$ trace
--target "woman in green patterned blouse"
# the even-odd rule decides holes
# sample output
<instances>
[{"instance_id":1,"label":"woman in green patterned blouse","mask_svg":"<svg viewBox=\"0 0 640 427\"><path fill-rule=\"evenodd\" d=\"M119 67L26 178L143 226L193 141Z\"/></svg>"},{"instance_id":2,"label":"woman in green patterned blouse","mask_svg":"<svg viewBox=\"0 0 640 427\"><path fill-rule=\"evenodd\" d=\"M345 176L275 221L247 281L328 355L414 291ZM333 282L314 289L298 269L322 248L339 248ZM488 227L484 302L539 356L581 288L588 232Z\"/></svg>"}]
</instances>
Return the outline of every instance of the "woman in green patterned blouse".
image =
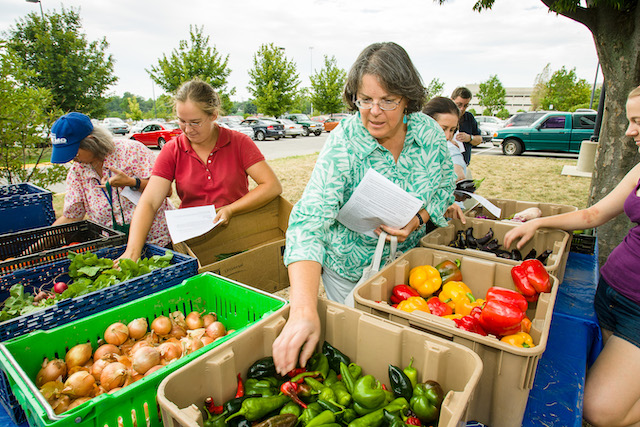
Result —
<instances>
[{"instance_id":1,"label":"woman in green patterned blouse","mask_svg":"<svg viewBox=\"0 0 640 427\"><path fill-rule=\"evenodd\" d=\"M290 216L285 255L291 283L290 296L291 309L289 321L273 345L273 355L279 373L284 374L295 367L298 357L303 366L314 351L321 330L317 310L317 298L321 276L328 299L342 302L361 277L365 267L371 263L378 239L348 229L336 220L337 213L351 195L368 170L372 168L423 202L422 208L412 220L401 229L380 225L376 232L384 231L397 237L401 252L415 247L424 233L424 223L431 222L437 226L445 226L444 213L452 203L455 177L444 133L435 121L421 112L425 96L425 89L420 76L403 48L395 43L374 43L364 49L350 70L344 92L344 99L351 110L358 113L344 120L332 132L320 154L309 182L300 200L295 206Z\"/></svg>"}]
</instances>

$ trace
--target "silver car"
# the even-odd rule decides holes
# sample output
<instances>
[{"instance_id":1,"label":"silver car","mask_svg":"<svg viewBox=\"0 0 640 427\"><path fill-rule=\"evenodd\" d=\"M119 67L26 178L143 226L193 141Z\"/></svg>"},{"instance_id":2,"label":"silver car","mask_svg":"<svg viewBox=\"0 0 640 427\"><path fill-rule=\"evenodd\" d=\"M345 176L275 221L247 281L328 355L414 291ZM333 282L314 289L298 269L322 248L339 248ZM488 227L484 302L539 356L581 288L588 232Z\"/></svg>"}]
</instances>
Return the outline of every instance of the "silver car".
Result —
<instances>
[{"instance_id":1,"label":"silver car","mask_svg":"<svg viewBox=\"0 0 640 427\"><path fill-rule=\"evenodd\" d=\"M126 135L129 131L129 125L120 118L105 118L102 122L102 126L106 128L114 134Z\"/></svg>"},{"instance_id":2,"label":"silver car","mask_svg":"<svg viewBox=\"0 0 640 427\"><path fill-rule=\"evenodd\" d=\"M302 125L296 123L291 120L287 119L276 119L277 122L281 123L284 127L285 137L289 136L293 138L304 134L304 129Z\"/></svg>"},{"instance_id":3,"label":"silver car","mask_svg":"<svg viewBox=\"0 0 640 427\"><path fill-rule=\"evenodd\" d=\"M239 132L253 139L254 139L254 131L252 127L241 124L239 120L231 118L223 117L219 117L217 120L218 124L223 127Z\"/></svg>"}]
</instances>

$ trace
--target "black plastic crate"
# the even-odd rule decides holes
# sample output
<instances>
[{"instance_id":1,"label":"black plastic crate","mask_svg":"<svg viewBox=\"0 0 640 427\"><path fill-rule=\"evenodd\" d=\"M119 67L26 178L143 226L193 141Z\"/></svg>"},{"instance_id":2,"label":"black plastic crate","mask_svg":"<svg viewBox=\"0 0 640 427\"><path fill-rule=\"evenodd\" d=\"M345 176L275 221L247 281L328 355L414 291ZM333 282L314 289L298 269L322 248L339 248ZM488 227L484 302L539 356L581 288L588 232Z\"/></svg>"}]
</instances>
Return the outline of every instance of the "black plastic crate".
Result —
<instances>
[{"instance_id":1,"label":"black plastic crate","mask_svg":"<svg viewBox=\"0 0 640 427\"><path fill-rule=\"evenodd\" d=\"M594 255L597 241L595 229L591 228L593 229L588 229L583 232L579 233L574 232L571 244L571 252L581 253L585 254Z\"/></svg>"},{"instance_id":2,"label":"black plastic crate","mask_svg":"<svg viewBox=\"0 0 640 427\"><path fill-rule=\"evenodd\" d=\"M8 274L16 270L43 264L66 258L70 250L77 253L89 251L94 252L99 249L127 244L127 238L125 234L87 220L53 226L44 227L0 235L0 259L5 260L0 262L0 275Z\"/></svg>"},{"instance_id":3,"label":"black plastic crate","mask_svg":"<svg viewBox=\"0 0 640 427\"><path fill-rule=\"evenodd\" d=\"M6 233L51 225L55 220L55 213L52 202L52 193L35 185L28 183L21 183L7 185L0 187L0 233Z\"/></svg>"}]
</instances>

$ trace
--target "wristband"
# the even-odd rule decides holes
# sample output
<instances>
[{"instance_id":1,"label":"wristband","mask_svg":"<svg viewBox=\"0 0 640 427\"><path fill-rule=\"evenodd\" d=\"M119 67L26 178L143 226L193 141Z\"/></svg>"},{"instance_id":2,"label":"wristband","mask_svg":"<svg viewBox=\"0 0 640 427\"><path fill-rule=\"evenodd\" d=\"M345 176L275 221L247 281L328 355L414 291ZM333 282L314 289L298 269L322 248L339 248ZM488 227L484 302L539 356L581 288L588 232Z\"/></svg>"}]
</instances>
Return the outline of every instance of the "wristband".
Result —
<instances>
[{"instance_id":1,"label":"wristband","mask_svg":"<svg viewBox=\"0 0 640 427\"><path fill-rule=\"evenodd\" d=\"M416 213L416 217L419 219L419 226L425 225L424 224L424 222L421 216L418 211L418 213Z\"/></svg>"},{"instance_id":2,"label":"wristband","mask_svg":"<svg viewBox=\"0 0 640 427\"><path fill-rule=\"evenodd\" d=\"M130 186L131 189L135 191L137 191L139 190L141 185L141 181L139 177L138 179L136 176L135 180L136 182L134 186Z\"/></svg>"}]
</instances>

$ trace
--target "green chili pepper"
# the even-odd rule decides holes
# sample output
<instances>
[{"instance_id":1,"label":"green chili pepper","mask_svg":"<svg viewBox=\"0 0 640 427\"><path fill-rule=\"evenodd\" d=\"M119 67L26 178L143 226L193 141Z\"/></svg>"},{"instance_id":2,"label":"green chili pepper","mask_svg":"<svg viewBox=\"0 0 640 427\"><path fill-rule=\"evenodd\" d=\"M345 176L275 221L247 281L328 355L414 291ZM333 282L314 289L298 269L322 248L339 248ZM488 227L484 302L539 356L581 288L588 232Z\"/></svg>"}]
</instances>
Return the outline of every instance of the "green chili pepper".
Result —
<instances>
[{"instance_id":1,"label":"green chili pepper","mask_svg":"<svg viewBox=\"0 0 640 427\"><path fill-rule=\"evenodd\" d=\"M328 387L319 381L313 378L307 377L304 378L305 383L312 387L313 390L316 391L320 392L326 388Z\"/></svg>"},{"instance_id":2,"label":"green chili pepper","mask_svg":"<svg viewBox=\"0 0 640 427\"><path fill-rule=\"evenodd\" d=\"M328 359L326 355L322 353L315 353L309 361L308 370L311 371L319 371L324 379L326 379L329 372L329 363Z\"/></svg>"},{"instance_id":3,"label":"green chili pepper","mask_svg":"<svg viewBox=\"0 0 640 427\"><path fill-rule=\"evenodd\" d=\"M231 399L224 403L223 407L226 412L230 415L234 414L235 413L241 409L242 402L249 397L247 396L244 396L240 397Z\"/></svg>"},{"instance_id":4,"label":"green chili pepper","mask_svg":"<svg viewBox=\"0 0 640 427\"><path fill-rule=\"evenodd\" d=\"M376 410L359 418L357 418L348 424L348 427L378 427L384 424L384 410L391 412L403 411L409 407L409 403L402 397L394 400L382 408Z\"/></svg>"},{"instance_id":5,"label":"green chili pepper","mask_svg":"<svg viewBox=\"0 0 640 427\"><path fill-rule=\"evenodd\" d=\"M203 424L204 427L225 427L226 425L225 419L230 415L226 412L216 415L212 416L210 415L209 417Z\"/></svg>"},{"instance_id":6,"label":"green chili pepper","mask_svg":"<svg viewBox=\"0 0 640 427\"><path fill-rule=\"evenodd\" d=\"M269 376L274 376L276 373L273 357L269 356L260 359L255 362L250 367L247 374L247 378L261 378Z\"/></svg>"},{"instance_id":7,"label":"green chili pepper","mask_svg":"<svg viewBox=\"0 0 640 427\"><path fill-rule=\"evenodd\" d=\"M401 411L394 412L390 412L386 409L383 409L383 419L388 427L405 427L406 425L403 420L401 416Z\"/></svg>"},{"instance_id":8,"label":"green chili pepper","mask_svg":"<svg viewBox=\"0 0 640 427\"><path fill-rule=\"evenodd\" d=\"M356 380L361 377L362 373L362 368L358 365L354 363L350 363L348 366L350 372L355 381Z\"/></svg>"},{"instance_id":9,"label":"green chili pepper","mask_svg":"<svg viewBox=\"0 0 640 427\"><path fill-rule=\"evenodd\" d=\"M367 375L358 379L355 383L352 395L353 401L365 408L372 409L370 408L376 409L380 408L384 405L386 398L385 390L381 389L379 382L371 375Z\"/></svg>"},{"instance_id":10,"label":"green chili pepper","mask_svg":"<svg viewBox=\"0 0 640 427\"><path fill-rule=\"evenodd\" d=\"M320 399L318 399L317 403L324 409L322 410L330 410L334 413L337 413L342 411L346 408L335 403L336 402Z\"/></svg>"},{"instance_id":11,"label":"green chili pepper","mask_svg":"<svg viewBox=\"0 0 640 427\"><path fill-rule=\"evenodd\" d=\"M335 393L331 387L329 387L325 386L325 387L320 393L318 396L318 399L322 399L322 400L335 402L336 401L336 397Z\"/></svg>"},{"instance_id":12,"label":"green chili pepper","mask_svg":"<svg viewBox=\"0 0 640 427\"><path fill-rule=\"evenodd\" d=\"M416 369L412 366L414 360L413 356L410 361L410 364L406 367L405 367L403 371L405 374L409 379L411 381L412 387L415 387L417 383L418 374Z\"/></svg>"},{"instance_id":13,"label":"green chili pepper","mask_svg":"<svg viewBox=\"0 0 640 427\"><path fill-rule=\"evenodd\" d=\"M334 391L336 399L335 402L343 406L348 406L352 400L351 395L348 391L345 385L342 381L337 381L330 385L331 389Z\"/></svg>"},{"instance_id":14,"label":"green chili pepper","mask_svg":"<svg viewBox=\"0 0 640 427\"><path fill-rule=\"evenodd\" d=\"M328 386L332 386L335 382L339 381L336 373L337 372L332 369L330 369L326 378L324 382L324 384Z\"/></svg>"},{"instance_id":15,"label":"green chili pepper","mask_svg":"<svg viewBox=\"0 0 640 427\"><path fill-rule=\"evenodd\" d=\"M337 372L339 369L339 365L341 362L346 364L348 366L351 362L350 358L337 349L327 342L325 341L322 346L322 353L327 357L329 364L330 368L335 370Z\"/></svg>"},{"instance_id":16,"label":"green chili pepper","mask_svg":"<svg viewBox=\"0 0 640 427\"><path fill-rule=\"evenodd\" d=\"M277 384L277 380L272 377L266 377L261 379L251 378L246 380L244 385L245 389L245 395L249 396L253 395L257 395L265 397L270 396L276 395L278 391L274 385Z\"/></svg>"},{"instance_id":17,"label":"green chili pepper","mask_svg":"<svg viewBox=\"0 0 640 427\"><path fill-rule=\"evenodd\" d=\"M354 409L350 408L345 408L344 412L342 414L342 422L346 424L348 424L352 421L356 419L358 416Z\"/></svg>"},{"instance_id":18,"label":"green chili pepper","mask_svg":"<svg viewBox=\"0 0 640 427\"><path fill-rule=\"evenodd\" d=\"M263 417L271 412L279 409L291 400L287 395L280 394L280 395L265 397L252 397L248 398L242 402L242 406L240 410L226 419L227 423L231 419L237 416L244 416L249 421L254 421Z\"/></svg>"},{"instance_id":19,"label":"green chili pepper","mask_svg":"<svg viewBox=\"0 0 640 427\"><path fill-rule=\"evenodd\" d=\"M322 407L316 402L307 405L307 408L303 410L301 415L299 419L302 424L305 425L318 415L323 411Z\"/></svg>"},{"instance_id":20,"label":"green chili pepper","mask_svg":"<svg viewBox=\"0 0 640 427\"><path fill-rule=\"evenodd\" d=\"M302 408L296 403L292 401L284 405L280 411L280 414L292 414L296 416L296 417L300 417L302 413Z\"/></svg>"},{"instance_id":21,"label":"green chili pepper","mask_svg":"<svg viewBox=\"0 0 640 427\"><path fill-rule=\"evenodd\" d=\"M298 422L298 418L292 414L280 414L269 418L266 420L254 425L253 427L293 427Z\"/></svg>"},{"instance_id":22,"label":"green chili pepper","mask_svg":"<svg viewBox=\"0 0 640 427\"><path fill-rule=\"evenodd\" d=\"M403 397L408 400L410 400L413 394L413 387L410 380L407 376L399 367L389 364L388 368L388 372L391 388L396 398L397 397Z\"/></svg>"},{"instance_id":23,"label":"green chili pepper","mask_svg":"<svg viewBox=\"0 0 640 427\"><path fill-rule=\"evenodd\" d=\"M410 400L411 409L423 423L429 423L438 419L441 405L444 397L444 393L442 387L435 381L429 381L417 384L413 391L413 396Z\"/></svg>"},{"instance_id":24,"label":"green chili pepper","mask_svg":"<svg viewBox=\"0 0 640 427\"><path fill-rule=\"evenodd\" d=\"M325 410L312 419L306 425L306 427L310 427L319 426L324 424L335 423L335 417L334 413L330 410Z\"/></svg>"},{"instance_id":25,"label":"green chili pepper","mask_svg":"<svg viewBox=\"0 0 640 427\"><path fill-rule=\"evenodd\" d=\"M343 381L346 387L348 392L353 395L353 393L355 385L355 380L349 370L348 365L344 363L340 363L339 370Z\"/></svg>"}]
</instances>

